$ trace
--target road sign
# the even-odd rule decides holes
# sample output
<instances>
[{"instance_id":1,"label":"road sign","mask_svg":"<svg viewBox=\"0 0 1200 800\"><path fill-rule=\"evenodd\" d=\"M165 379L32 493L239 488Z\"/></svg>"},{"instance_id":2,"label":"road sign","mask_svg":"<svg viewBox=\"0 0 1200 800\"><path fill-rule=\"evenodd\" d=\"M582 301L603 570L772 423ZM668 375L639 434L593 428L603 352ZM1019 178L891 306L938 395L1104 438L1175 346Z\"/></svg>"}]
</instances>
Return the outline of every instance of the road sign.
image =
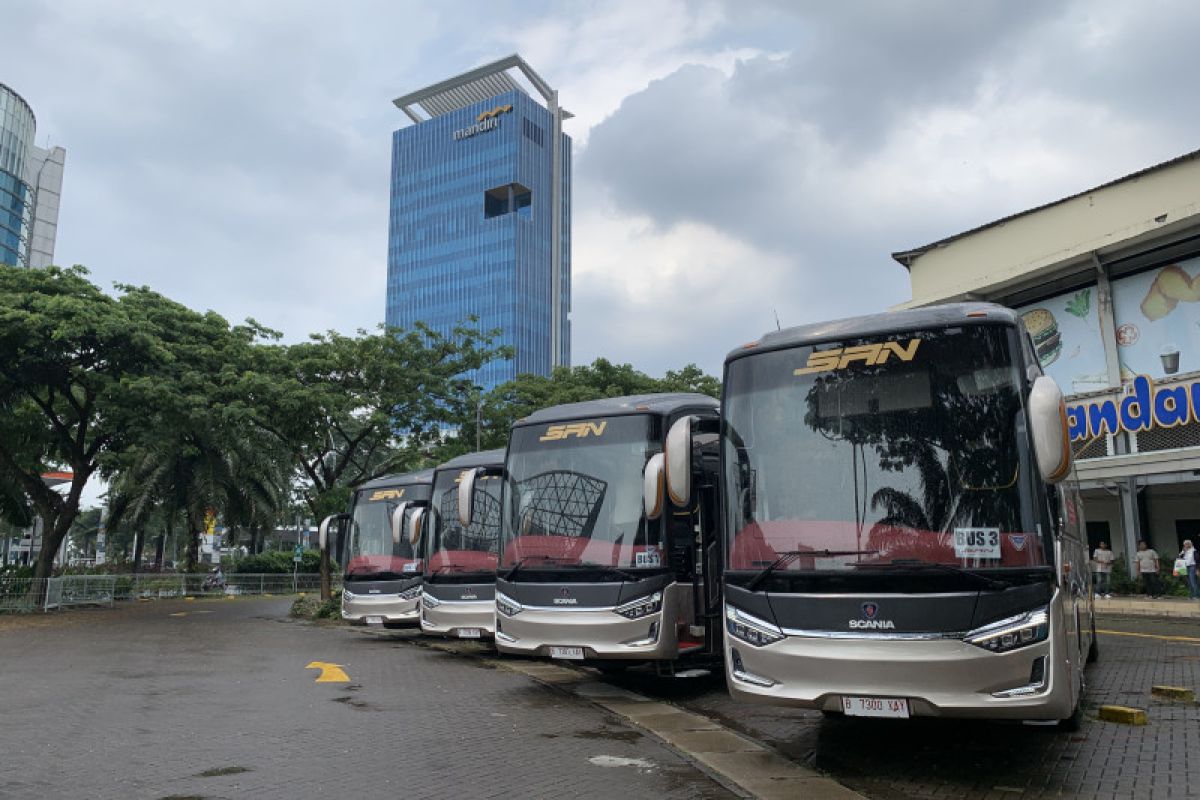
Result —
<instances>
[{"instance_id":1,"label":"road sign","mask_svg":"<svg viewBox=\"0 0 1200 800\"><path fill-rule=\"evenodd\" d=\"M298 563L302 561L303 547L298 543L294 547L293 562Z\"/></svg>"}]
</instances>

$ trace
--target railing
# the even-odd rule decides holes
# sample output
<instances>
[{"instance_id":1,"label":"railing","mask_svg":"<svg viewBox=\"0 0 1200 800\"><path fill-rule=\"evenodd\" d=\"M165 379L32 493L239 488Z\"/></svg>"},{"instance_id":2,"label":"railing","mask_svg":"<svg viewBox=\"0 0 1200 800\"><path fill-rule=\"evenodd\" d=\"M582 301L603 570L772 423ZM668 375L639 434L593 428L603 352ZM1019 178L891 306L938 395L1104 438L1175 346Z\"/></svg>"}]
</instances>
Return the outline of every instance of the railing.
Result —
<instances>
[{"instance_id":1,"label":"railing","mask_svg":"<svg viewBox=\"0 0 1200 800\"><path fill-rule=\"evenodd\" d=\"M211 580L211 576L203 574L150 574L73 575L44 579L21 578L0 574L0 613L46 611L84 605L111 606L120 601L141 600L181 597L204 597L279 594L320 591L320 574L233 574L225 576L223 585ZM340 576L333 576L334 588L340 584Z\"/></svg>"}]
</instances>

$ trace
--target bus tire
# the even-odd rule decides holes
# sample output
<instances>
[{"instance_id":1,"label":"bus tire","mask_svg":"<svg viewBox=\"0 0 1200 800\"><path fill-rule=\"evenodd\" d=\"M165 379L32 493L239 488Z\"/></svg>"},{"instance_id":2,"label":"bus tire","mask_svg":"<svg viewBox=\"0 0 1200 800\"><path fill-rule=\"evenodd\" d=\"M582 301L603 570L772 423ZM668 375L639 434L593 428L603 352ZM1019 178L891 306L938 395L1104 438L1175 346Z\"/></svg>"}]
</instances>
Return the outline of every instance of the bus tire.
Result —
<instances>
[{"instance_id":1,"label":"bus tire","mask_svg":"<svg viewBox=\"0 0 1200 800\"><path fill-rule=\"evenodd\" d=\"M1068 717L1063 719L1058 722L1058 729L1061 731L1071 733L1077 732L1081 729L1084 717L1083 712L1082 693L1077 701L1072 714Z\"/></svg>"},{"instance_id":2,"label":"bus tire","mask_svg":"<svg viewBox=\"0 0 1200 800\"><path fill-rule=\"evenodd\" d=\"M1098 640L1096 630L1095 618L1093 612L1091 623L1092 634L1090 646L1086 658L1086 663L1090 664L1098 662L1099 654Z\"/></svg>"}]
</instances>

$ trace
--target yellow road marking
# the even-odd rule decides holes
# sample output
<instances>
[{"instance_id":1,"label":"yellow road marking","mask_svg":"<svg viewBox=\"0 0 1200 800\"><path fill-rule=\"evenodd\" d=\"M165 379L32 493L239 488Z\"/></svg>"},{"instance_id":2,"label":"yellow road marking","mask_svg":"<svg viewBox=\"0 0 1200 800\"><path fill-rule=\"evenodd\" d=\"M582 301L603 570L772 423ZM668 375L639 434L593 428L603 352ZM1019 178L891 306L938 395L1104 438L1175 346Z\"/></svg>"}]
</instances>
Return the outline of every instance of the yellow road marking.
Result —
<instances>
[{"instance_id":1,"label":"yellow road marking","mask_svg":"<svg viewBox=\"0 0 1200 800\"><path fill-rule=\"evenodd\" d=\"M321 670L321 675L314 681L319 683L326 682L342 682L349 683L350 679L346 672L342 669L342 665L313 661L306 666L306 669L317 669Z\"/></svg>"},{"instance_id":2,"label":"yellow road marking","mask_svg":"<svg viewBox=\"0 0 1200 800\"><path fill-rule=\"evenodd\" d=\"M1200 638L1196 637L1180 636L1172 636L1130 632L1098 629L1097 633L1101 634L1147 638L1169 641L1176 641L1200 645Z\"/></svg>"}]
</instances>

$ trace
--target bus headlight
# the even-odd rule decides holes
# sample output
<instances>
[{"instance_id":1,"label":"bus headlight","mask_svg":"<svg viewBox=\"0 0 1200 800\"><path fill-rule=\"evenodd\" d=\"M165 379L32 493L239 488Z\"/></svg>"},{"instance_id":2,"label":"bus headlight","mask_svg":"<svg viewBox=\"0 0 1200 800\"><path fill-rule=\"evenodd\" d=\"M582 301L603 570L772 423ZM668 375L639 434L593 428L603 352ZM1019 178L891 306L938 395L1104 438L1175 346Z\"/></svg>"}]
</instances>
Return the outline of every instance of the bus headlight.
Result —
<instances>
[{"instance_id":1,"label":"bus headlight","mask_svg":"<svg viewBox=\"0 0 1200 800\"><path fill-rule=\"evenodd\" d=\"M356 595L353 593L343 588L342 592L342 596L343 602L347 602L352 601L356 599Z\"/></svg>"},{"instance_id":2,"label":"bus headlight","mask_svg":"<svg viewBox=\"0 0 1200 800\"><path fill-rule=\"evenodd\" d=\"M509 617L515 616L523 610L521 605L498 591L495 596L496 600L496 607L498 612Z\"/></svg>"},{"instance_id":3,"label":"bus headlight","mask_svg":"<svg viewBox=\"0 0 1200 800\"><path fill-rule=\"evenodd\" d=\"M423 588L421 585L417 585L400 593L398 597L402 600L412 600L421 596L423 592Z\"/></svg>"},{"instance_id":4,"label":"bus headlight","mask_svg":"<svg viewBox=\"0 0 1200 800\"><path fill-rule=\"evenodd\" d=\"M997 621L968 632L963 641L996 653L1007 652L1044 641L1048 638L1049 616L1047 607Z\"/></svg>"},{"instance_id":5,"label":"bus headlight","mask_svg":"<svg viewBox=\"0 0 1200 800\"><path fill-rule=\"evenodd\" d=\"M441 603L441 601L424 591L421 596L423 608L432 609L438 607Z\"/></svg>"},{"instance_id":6,"label":"bus headlight","mask_svg":"<svg viewBox=\"0 0 1200 800\"><path fill-rule=\"evenodd\" d=\"M659 612L662 607L662 591L657 591L650 595L627 603L617 607L612 611L629 619L636 619Z\"/></svg>"},{"instance_id":7,"label":"bus headlight","mask_svg":"<svg viewBox=\"0 0 1200 800\"><path fill-rule=\"evenodd\" d=\"M762 647L782 640L785 636L777 626L746 613L732 606L726 606L727 630L731 636L756 647Z\"/></svg>"}]
</instances>

